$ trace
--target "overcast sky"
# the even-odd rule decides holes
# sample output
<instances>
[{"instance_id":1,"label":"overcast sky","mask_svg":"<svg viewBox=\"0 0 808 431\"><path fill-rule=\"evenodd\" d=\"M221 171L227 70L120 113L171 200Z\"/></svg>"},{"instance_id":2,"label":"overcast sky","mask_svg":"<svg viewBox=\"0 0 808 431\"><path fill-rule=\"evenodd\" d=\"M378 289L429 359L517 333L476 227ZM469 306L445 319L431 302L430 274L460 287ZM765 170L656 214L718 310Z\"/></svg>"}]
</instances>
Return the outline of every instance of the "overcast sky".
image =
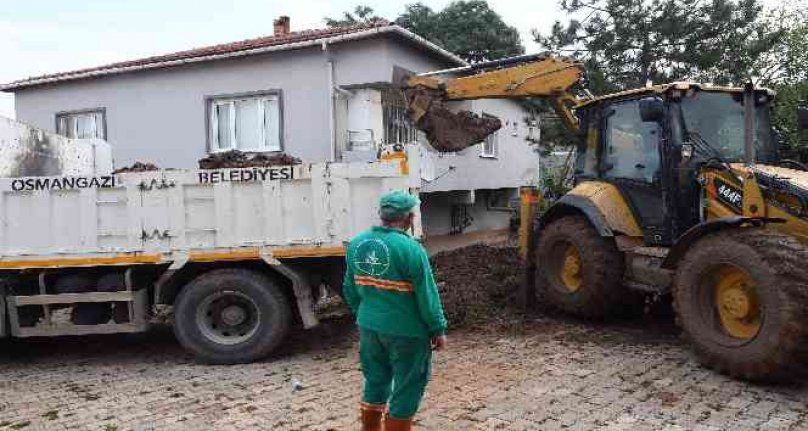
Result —
<instances>
[{"instance_id":1,"label":"overcast sky","mask_svg":"<svg viewBox=\"0 0 808 431\"><path fill-rule=\"evenodd\" d=\"M323 27L324 16L336 16L360 3L372 6L379 15L393 20L409 1L399 2L375 0L138 0L0 0L0 50L3 60L0 69L0 82L5 83L30 76L65 71L213 44L272 34L272 20L279 15L290 15L292 30ZM533 27L547 32L555 20L565 18L558 8L558 0L487 0L492 8L502 15L505 21L519 29L528 52L539 50L529 35ZM10 94L0 93L0 115L13 117L13 100ZM435 10L443 8L450 0L421 0ZM776 4L781 0L764 0L765 4Z\"/></svg>"}]
</instances>

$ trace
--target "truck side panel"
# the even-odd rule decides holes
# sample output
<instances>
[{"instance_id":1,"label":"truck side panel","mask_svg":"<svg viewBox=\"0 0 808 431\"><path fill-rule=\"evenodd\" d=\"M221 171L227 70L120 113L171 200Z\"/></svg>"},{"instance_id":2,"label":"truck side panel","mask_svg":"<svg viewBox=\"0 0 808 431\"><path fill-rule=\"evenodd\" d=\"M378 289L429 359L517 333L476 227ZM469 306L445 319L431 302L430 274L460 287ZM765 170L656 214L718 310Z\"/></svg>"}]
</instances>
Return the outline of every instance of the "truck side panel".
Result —
<instances>
[{"instance_id":1,"label":"truck side panel","mask_svg":"<svg viewBox=\"0 0 808 431\"><path fill-rule=\"evenodd\" d=\"M377 216L377 199L382 192L395 188L410 189L412 173L405 173L398 162L342 163L191 171L173 170L88 177L41 177L0 179L0 268L57 267L66 259L64 266L85 266L102 264L111 258L126 260L114 264L139 263L142 257L150 256L148 263L168 263L198 252L230 250L237 248L284 249L303 247L339 247L362 229L372 224ZM25 260L25 265L14 265L19 260ZM39 260L50 264L37 265Z\"/></svg>"}]
</instances>

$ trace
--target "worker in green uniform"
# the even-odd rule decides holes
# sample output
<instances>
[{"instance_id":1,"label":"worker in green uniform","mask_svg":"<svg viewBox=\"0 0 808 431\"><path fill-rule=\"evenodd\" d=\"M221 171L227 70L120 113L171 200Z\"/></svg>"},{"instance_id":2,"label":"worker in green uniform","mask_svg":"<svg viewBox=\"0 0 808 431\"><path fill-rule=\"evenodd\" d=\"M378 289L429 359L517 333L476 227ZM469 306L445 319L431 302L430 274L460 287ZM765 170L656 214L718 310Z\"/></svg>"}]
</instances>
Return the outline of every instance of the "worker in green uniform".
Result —
<instances>
[{"instance_id":1,"label":"worker in green uniform","mask_svg":"<svg viewBox=\"0 0 808 431\"><path fill-rule=\"evenodd\" d=\"M414 217L413 209L420 203L418 198L405 191L395 190L384 194L380 200L381 226L372 227L353 238L347 248L344 284L344 297L356 316L360 334L360 360L364 377L364 388L361 409L362 431L389 431L410 430L430 375L432 351L445 348L447 323L426 251L409 233Z\"/></svg>"}]
</instances>

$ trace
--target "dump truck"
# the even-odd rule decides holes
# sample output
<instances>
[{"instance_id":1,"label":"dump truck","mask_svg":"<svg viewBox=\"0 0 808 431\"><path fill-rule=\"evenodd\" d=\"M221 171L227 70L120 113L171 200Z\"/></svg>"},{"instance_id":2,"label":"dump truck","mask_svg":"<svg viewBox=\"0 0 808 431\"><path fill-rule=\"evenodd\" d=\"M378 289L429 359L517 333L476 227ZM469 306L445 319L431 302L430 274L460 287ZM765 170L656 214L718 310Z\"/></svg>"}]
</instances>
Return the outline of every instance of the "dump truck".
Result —
<instances>
[{"instance_id":1,"label":"dump truck","mask_svg":"<svg viewBox=\"0 0 808 431\"><path fill-rule=\"evenodd\" d=\"M282 342L294 324L310 329L319 323L314 308L321 287L331 286L336 293L341 289L345 243L355 234L378 220L378 196L391 189L407 189L416 194L419 186L417 147L386 150L381 160L370 163L324 163L189 170L177 169L122 173L100 173L0 178L0 337L35 337L146 332L154 312L161 305L172 305L174 331L179 342L203 362L223 364L249 362L265 356ZM413 235L420 236L420 222L416 219Z\"/></svg>"},{"instance_id":2,"label":"dump truck","mask_svg":"<svg viewBox=\"0 0 808 431\"><path fill-rule=\"evenodd\" d=\"M677 321L703 364L732 376L756 381L786 377L805 364L808 341L808 177L808 167L798 161L781 159L769 116L776 93L750 85L740 88L685 82L656 85L595 97L587 91L584 64L574 59L547 53L476 64L471 66L401 78L413 122L426 133L436 150L457 151L479 142L482 135L496 130L500 124L468 113L457 113L449 109L450 102L469 99L534 97L547 99L576 136L573 188L544 211L535 211L539 197L537 189L524 189L522 195L520 242L527 266L526 299L537 297L573 315L601 319L635 303L639 294L672 294ZM808 111L799 109L801 127L808 126Z\"/></svg>"}]
</instances>

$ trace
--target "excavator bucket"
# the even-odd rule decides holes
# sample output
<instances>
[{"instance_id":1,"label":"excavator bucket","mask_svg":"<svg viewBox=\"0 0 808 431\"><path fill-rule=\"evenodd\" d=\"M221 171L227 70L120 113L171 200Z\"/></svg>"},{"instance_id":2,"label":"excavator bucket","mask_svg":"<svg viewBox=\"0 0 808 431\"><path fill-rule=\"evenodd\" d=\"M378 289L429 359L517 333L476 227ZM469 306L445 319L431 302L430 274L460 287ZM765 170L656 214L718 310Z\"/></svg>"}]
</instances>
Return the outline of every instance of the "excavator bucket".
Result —
<instances>
[{"instance_id":1,"label":"excavator bucket","mask_svg":"<svg viewBox=\"0 0 808 431\"><path fill-rule=\"evenodd\" d=\"M425 132L432 146L439 151L459 151L480 142L500 128L502 124L498 119L479 115L466 111L452 112L447 105L447 101L471 100L489 98L502 98L543 97L550 98L556 110L572 128L578 128L578 121L571 109L580 99L571 90L584 81L584 66L580 61L547 53L541 53L494 60L415 75L403 69L393 68L393 81L401 86L407 98L409 114L416 127Z\"/></svg>"},{"instance_id":2,"label":"excavator bucket","mask_svg":"<svg viewBox=\"0 0 808 431\"><path fill-rule=\"evenodd\" d=\"M501 128L501 121L493 117L483 117L468 111L453 112L448 108L443 91L422 86L403 89L409 105L408 111L416 127L424 132L433 148L442 152L457 152L481 142L489 135Z\"/></svg>"}]
</instances>

